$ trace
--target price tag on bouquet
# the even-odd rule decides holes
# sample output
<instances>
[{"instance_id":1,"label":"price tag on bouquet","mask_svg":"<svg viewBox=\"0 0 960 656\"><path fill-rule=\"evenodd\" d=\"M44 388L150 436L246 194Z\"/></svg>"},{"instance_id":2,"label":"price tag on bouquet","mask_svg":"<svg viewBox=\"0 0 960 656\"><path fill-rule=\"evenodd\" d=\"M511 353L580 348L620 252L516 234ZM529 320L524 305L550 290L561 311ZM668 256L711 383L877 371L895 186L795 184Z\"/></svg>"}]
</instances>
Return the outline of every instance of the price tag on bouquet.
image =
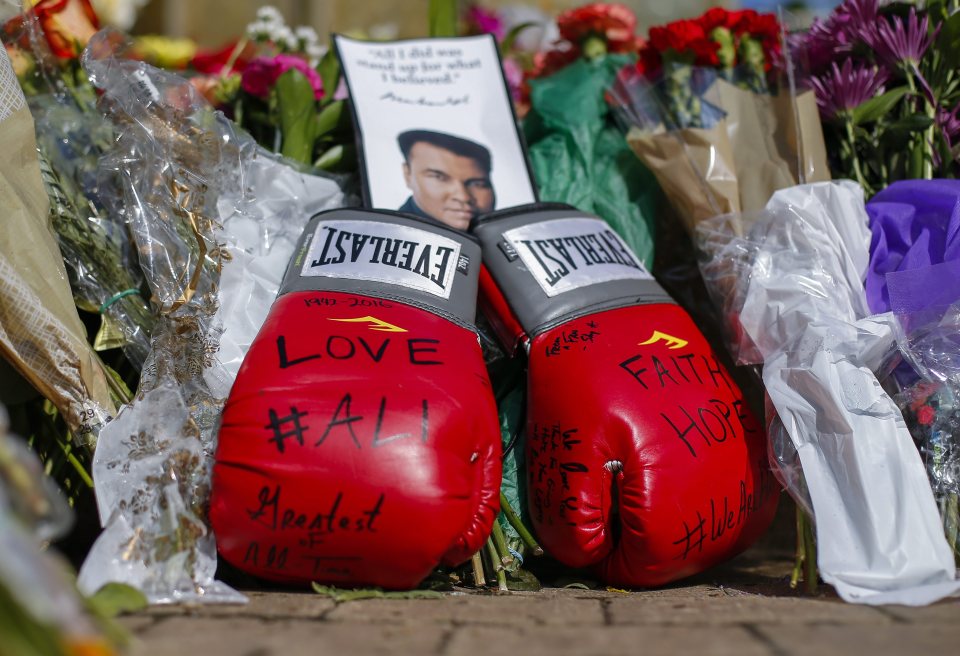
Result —
<instances>
[{"instance_id":1,"label":"price tag on bouquet","mask_svg":"<svg viewBox=\"0 0 960 656\"><path fill-rule=\"evenodd\" d=\"M458 229L466 229L474 216L538 201L537 194L512 107L495 40L490 34L475 37L376 42L360 41L341 36L334 37L353 106L365 205L371 208L395 210L434 219Z\"/></svg>"}]
</instances>

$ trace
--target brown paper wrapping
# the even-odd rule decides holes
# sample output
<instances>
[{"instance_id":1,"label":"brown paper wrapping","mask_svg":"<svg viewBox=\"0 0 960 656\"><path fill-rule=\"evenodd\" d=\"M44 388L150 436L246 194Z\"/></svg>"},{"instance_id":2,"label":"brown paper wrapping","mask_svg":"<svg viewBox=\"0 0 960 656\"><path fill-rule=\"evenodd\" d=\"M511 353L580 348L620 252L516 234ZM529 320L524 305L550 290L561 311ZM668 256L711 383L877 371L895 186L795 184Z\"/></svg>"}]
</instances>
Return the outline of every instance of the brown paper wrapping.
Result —
<instances>
[{"instance_id":1,"label":"brown paper wrapping","mask_svg":"<svg viewBox=\"0 0 960 656\"><path fill-rule=\"evenodd\" d=\"M662 129L647 133L635 127L628 132L627 139L632 149L653 173L687 231L692 234L697 223L716 215L741 211L732 148L724 127L718 125L709 129L690 128L669 132Z\"/></svg>"},{"instance_id":2,"label":"brown paper wrapping","mask_svg":"<svg viewBox=\"0 0 960 656\"><path fill-rule=\"evenodd\" d=\"M813 92L803 92L793 101L788 93L774 97L743 90L723 80L718 80L706 95L726 112L726 117L710 129L683 129L669 132L661 128L651 132L633 128L627 135L627 140L636 154L654 174L689 234L694 236L697 223L720 214L750 212L762 209L776 190L807 182L829 180L830 176L820 121Z\"/></svg>"},{"instance_id":3,"label":"brown paper wrapping","mask_svg":"<svg viewBox=\"0 0 960 656\"><path fill-rule=\"evenodd\" d=\"M4 212L4 226L0 233L0 353L42 394L57 406L78 438L89 439L104 420L115 411L107 376L102 364L87 342L85 328L77 314L61 255L50 224L48 199L40 175L33 121L4 52L0 57L0 205Z\"/></svg>"}]
</instances>

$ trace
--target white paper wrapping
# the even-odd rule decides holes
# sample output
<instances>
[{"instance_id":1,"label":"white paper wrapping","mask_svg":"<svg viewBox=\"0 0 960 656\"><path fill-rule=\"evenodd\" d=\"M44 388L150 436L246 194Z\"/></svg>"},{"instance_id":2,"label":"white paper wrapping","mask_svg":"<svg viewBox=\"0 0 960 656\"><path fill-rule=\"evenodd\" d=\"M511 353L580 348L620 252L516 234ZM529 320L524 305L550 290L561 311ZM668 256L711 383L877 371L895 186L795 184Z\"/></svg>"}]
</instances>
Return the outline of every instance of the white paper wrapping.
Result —
<instances>
[{"instance_id":1,"label":"white paper wrapping","mask_svg":"<svg viewBox=\"0 0 960 656\"><path fill-rule=\"evenodd\" d=\"M895 344L892 314L869 317L861 277L868 259L867 217L860 188L850 182L808 184L776 192L764 216L753 225L746 239L757 246L739 322L763 356L763 382L799 456L816 519L819 573L846 601L873 604L927 604L960 590L951 550L945 540L939 515L923 465L897 406L883 390L875 373Z\"/></svg>"},{"instance_id":2,"label":"white paper wrapping","mask_svg":"<svg viewBox=\"0 0 960 656\"><path fill-rule=\"evenodd\" d=\"M333 180L300 173L270 156L257 156L246 166L248 188L220 196L217 205L223 229L223 236L232 260L223 269L220 280L220 304L214 321L225 328L220 340L218 359L221 366L204 370L204 377L210 388L220 396L226 397L249 347L264 321L274 300L298 239L310 218L320 211L342 207L345 198Z\"/></svg>"}]
</instances>

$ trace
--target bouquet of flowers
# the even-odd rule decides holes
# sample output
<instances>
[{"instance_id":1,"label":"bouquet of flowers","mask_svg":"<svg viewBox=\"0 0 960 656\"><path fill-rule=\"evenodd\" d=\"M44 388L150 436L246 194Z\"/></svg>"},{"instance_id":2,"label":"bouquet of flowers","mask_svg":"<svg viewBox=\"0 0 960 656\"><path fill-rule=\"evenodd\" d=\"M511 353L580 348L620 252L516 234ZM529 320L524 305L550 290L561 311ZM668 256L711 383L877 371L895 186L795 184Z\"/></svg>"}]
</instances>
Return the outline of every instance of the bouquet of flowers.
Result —
<instances>
[{"instance_id":1,"label":"bouquet of flowers","mask_svg":"<svg viewBox=\"0 0 960 656\"><path fill-rule=\"evenodd\" d=\"M697 222L718 214L761 209L775 190L801 182L828 179L826 158L812 94L795 94L791 86L780 84L779 76L787 67L781 49L781 27L774 16L748 10L732 12L716 8L693 20L683 20L650 29L649 38L635 65L623 69L607 94L627 133L627 141L644 164L653 172L687 231L692 235Z\"/></svg>"},{"instance_id":2,"label":"bouquet of flowers","mask_svg":"<svg viewBox=\"0 0 960 656\"><path fill-rule=\"evenodd\" d=\"M314 29L306 26L288 27L278 9L268 5L260 8L240 41L214 53L198 53L187 64L196 74L190 80L206 97L255 138L260 145L294 161L323 170L348 173L356 168L356 155L353 145L352 125L344 105L346 92L340 85L339 65L333 52L321 43Z\"/></svg>"},{"instance_id":3,"label":"bouquet of flowers","mask_svg":"<svg viewBox=\"0 0 960 656\"><path fill-rule=\"evenodd\" d=\"M556 18L561 39L550 49L537 55L522 87L530 105L523 124L530 160L543 200L567 203L603 218L621 235L647 265L652 265L654 248L654 221L659 194L656 183L649 171L632 156L604 99L604 92L621 68L633 65L643 41L636 34L636 18L630 9L620 4L591 3L562 13Z\"/></svg>"},{"instance_id":4,"label":"bouquet of flowers","mask_svg":"<svg viewBox=\"0 0 960 656\"><path fill-rule=\"evenodd\" d=\"M18 79L28 93L27 101L35 122L43 178L50 201L50 218L63 254L77 308L100 316L100 330L93 344L98 351L121 346L129 362L138 370L146 358L153 321L147 298L142 294L143 280L124 226L119 222L111 180L98 178L98 160L111 146L115 135L95 107L96 95L79 66L79 52L100 24L87 0L72 0L68 2L40 2L24 14L8 21L3 30L6 49L18 66Z\"/></svg>"},{"instance_id":5,"label":"bouquet of flowers","mask_svg":"<svg viewBox=\"0 0 960 656\"><path fill-rule=\"evenodd\" d=\"M905 362L897 368L891 384L897 384L903 390L895 397L921 454L943 521L947 539L955 554L960 554L957 529L960 516L957 505L960 480L960 431L958 425L960 374L958 334L958 307L960 303L960 234L957 229L960 221L956 208L960 195L960 180L900 180L881 191L867 204L872 234L871 255L865 283L868 304L873 312L893 312L897 319L898 346Z\"/></svg>"},{"instance_id":6,"label":"bouquet of flowers","mask_svg":"<svg viewBox=\"0 0 960 656\"><path fill-rule=\"evenodd\" d=\"M824 21L818 21L792 44L795 59L804 63L809 73L809 86L815 91L835 175L856 180L870 196L896 180L910 178L956 177L960 142L960 88L957 84L956 61L960 48L960 18L956 3L942 0L918 4L905 2L881 3L877 0L846 0Z\"/></svg>"},{"instance_id":7,"label":"bouquet of flowers","mask_svg":"<svg viewBox=\"0 0 960 656\"><path fill-rule=\"evenodd\" d=\"M816 516L817 562L821 575L845 600L871 604L896 603L916 605L929 603L959 590L953 556L941 530L941 519L921 461L896 403L880 384L891 370L888 358L896 343L896 323L891 313L871 314L863 284L870 240L862 188L850 181L801 185L777 191L761 213L721 215L698 224L704 278L722 308L740 363L763 364L762 378L767 394L771 465L796 500ZM892 536L889 525L905 527Z\"/></svg>"}]
</instances>

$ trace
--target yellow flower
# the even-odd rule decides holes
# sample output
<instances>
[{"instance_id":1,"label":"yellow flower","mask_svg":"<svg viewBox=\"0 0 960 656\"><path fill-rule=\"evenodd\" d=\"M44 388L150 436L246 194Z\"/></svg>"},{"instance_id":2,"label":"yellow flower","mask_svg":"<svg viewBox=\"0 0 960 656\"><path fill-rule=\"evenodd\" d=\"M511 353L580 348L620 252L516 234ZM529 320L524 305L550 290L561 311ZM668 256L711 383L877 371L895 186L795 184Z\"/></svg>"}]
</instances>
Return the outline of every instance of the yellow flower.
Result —
<instances>
[{"instance_id":1,"label":"yellow flower","mask_svg":"<svg viewBox=\"0 0 960 656\"><path fill-rule=\"evenodd\" d=\"M197 46L191 39L166 37L158 35L145 35L134 38L136 51L144 60L161 68L180 69L187 65L197 52Z\"/></svg>"}]
</instances>

